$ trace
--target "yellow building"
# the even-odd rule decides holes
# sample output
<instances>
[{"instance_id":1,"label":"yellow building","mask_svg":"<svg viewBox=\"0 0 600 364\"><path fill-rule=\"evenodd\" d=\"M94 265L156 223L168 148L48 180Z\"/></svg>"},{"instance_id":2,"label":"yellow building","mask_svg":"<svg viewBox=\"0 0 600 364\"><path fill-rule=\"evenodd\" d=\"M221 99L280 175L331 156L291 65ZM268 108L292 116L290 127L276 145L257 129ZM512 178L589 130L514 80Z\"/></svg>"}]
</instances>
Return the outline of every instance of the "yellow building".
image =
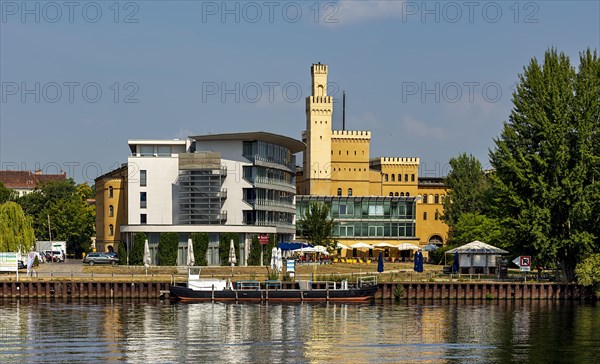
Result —
<instances>
[{"instance_id":1,"label":"yellow building","mask_svg":"<svg viewBox=\"0 0 600 364\"><path fill-rule=\"evenodd\" d=\"M127 175L128 171L127 164L117 169L95 179L96 197L96 251L102 252L117 251L119 242L121 241L120 226L127 224Z\"/></svg>"},{"instance_id":2,"label":"yellow building","mask_svg":"<svg viewBox=\"0 0 600 364\"><path fill-rule=\"evenodd\" d=\"M344 245L362 241L371 244L385 242L396 245L405 241L422 246L432 243L441 244L447 242L448 226L440 220L443 208L442 203L446 193L443 178L419 178L419 158L384 157L370 158L371 131L332 130L333 97L327 95L328 65L314 64L311 69L312 81L312 95L306 98L306 129L302 134L302 140L308 146L303 155L303 169L297 172L297 216L302 216L310 201L320 200L328 204L338 224L333 236Z\"/></svg>"}]
</instances>

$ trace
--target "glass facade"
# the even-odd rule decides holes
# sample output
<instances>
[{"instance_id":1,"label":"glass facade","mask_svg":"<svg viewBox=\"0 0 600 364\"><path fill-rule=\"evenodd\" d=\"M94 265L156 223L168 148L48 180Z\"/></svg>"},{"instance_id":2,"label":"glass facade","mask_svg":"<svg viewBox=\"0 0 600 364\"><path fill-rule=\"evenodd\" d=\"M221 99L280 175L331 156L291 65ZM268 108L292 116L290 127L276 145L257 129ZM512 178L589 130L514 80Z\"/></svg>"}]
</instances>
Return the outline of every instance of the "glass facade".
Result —
<instances>
[{"instance_id":1,"label":"glass facade","mask_svg":"<svg viewBox=\"0 0 600 364\"><path fill-rule=\"evenodd\" d=\"M291 171L295 171L295 157L288 148L274 144L262 141L243 141L243 156L255 163L260 161L282 165L288 167Z\"/></svg>"},{"instance_id":2,"label":"glass facade","mask_svg":"<svg viewBox=\"0 0 600 364\"><path fill-rule=\"evenodd\" d=\"M342 237L353 238L415 238L415 197L357 197L317 196L297 196L296 203L297 219L301 221L311 202L320 202L326 204L330 210L330 215L336 223L333 236L338 238Z\"/></svg>"}]
</instances>

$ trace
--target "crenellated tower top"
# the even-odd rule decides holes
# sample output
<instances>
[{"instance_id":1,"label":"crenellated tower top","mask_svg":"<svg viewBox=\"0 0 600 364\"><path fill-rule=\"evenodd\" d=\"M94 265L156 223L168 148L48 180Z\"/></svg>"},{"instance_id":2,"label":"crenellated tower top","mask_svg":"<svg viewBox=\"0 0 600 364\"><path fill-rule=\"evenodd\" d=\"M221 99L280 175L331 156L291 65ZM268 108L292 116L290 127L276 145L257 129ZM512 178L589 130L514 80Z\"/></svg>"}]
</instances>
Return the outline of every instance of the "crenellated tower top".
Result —
<instances>
[{"instance_id":1,"label":"crenellated tower top","mask_svg":"<svg viewBox=\"0 0 600 364\"><path fill-rule=\"evenodd\" d=\"M328 67L327 65L318 63L319 64L313 64L311 68L312 84L312 96L327 96L327 85Z\"/></svg>"}]
</instances>

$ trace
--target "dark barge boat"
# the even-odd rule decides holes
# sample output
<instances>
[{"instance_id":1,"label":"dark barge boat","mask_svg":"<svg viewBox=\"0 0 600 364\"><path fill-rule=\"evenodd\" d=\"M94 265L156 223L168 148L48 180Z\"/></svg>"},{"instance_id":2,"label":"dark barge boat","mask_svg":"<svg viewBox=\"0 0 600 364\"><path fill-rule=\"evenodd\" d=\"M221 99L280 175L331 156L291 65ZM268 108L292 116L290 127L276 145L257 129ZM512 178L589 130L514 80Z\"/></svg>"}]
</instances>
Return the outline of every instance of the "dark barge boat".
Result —
<instances>
[{"instance_id":1,"label":"dark barge boat","mask_svg":"<svg viewBox=\"0 0 600 364\"><path fill-rule=\"evenodd\" d=\"M252 281L240 281L233 285L229 280L213 279L202 279L197 275L190 274L187 286L174 285L170 287L170 298L185 301L250 301L259 302L263 301L278 302L323 302L327 301L340 302L361 302L369 300L374 296L378 289L376 277L361 277L356 284L349 285L347 281L337 282L326 282L326 288L312 288L311 282L299 282L299 288L283 289L280 281L268 281L264 282Z\"/></svg>"}]
</instances>

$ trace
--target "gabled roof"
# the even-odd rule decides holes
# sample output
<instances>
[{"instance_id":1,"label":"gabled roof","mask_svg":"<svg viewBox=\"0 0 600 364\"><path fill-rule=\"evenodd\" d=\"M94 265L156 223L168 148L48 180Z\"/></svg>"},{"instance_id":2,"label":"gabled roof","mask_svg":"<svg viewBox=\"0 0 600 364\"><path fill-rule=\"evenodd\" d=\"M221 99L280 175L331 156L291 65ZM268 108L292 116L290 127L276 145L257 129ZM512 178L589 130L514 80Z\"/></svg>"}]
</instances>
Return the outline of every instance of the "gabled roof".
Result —
<instances>
[{"instance_id":1,"label":"gabled roof","mask_svg":"<svg viewBox=\"0 0 600 364\"><path fill-rule=\"evenodd\" d=\"M66 172L59 174L42 174L41 172L21 171L0 171L0 182L2 182L6 188L15 189L35 189L40 183L53 181L62 181L66 180Z\"/></svg>"}]
</instances>

